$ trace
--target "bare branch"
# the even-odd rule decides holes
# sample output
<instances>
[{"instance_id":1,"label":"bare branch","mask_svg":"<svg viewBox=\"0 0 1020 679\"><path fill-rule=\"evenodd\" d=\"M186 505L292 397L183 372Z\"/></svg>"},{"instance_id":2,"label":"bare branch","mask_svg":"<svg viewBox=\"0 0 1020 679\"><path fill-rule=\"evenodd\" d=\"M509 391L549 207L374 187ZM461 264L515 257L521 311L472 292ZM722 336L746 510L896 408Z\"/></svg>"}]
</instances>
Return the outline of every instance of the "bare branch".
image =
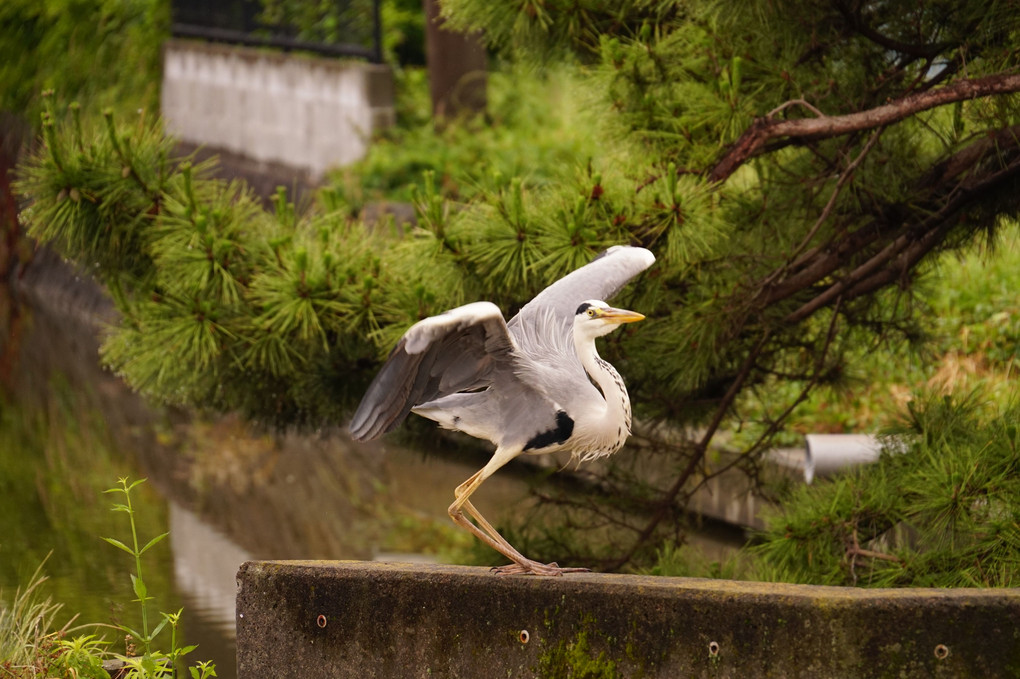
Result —
<instances>
[{"instance_id":1,"label":"bare branch","mask_svg":"<svg viewBox=\"0 0 1020 679\"><path fill-rule=\"evenodd\" d=\"M775 108L766 115L766 118L771 119L779 113L793 106L803 106L819 117L825 117L824 113L804 99L800 98L794 100L790 100L782 104Z\"/></svg>"},{"instance_id":2,"label":"bare branch","mask_svg":"<svg viewBox=\"0 0 1020 679\"><path fill-rule=\"evenodd\" d=\"M917 58L932 59L953 45L947 42L924 44L917 44L905 43L889 37L872 28L862 15L860 6L857 2L852 10L843 2L836 2L832 4L853 29L865 38L886 49Z\"/></svg>"},{"instance_id":3,"label":"bare branch","mask_svg":"<svg viewBox=\"0 0 1020 679\"><path fill-rule=\"evenodd\" d=\"M994 187L1004 181L1020 174L1020 158L1015 158L1005 168L962 190L938 212L891 242L880 252L839 281L786 317L783 322L796 324L839 297L852 299L874 291L901 277L918 263L922 257L931 251L943 240L955 223L952 218L978 195ZM885 268L883 266L895 260L896 264Z\"/></svg>"},{"instance_id":4,"label":"bare branch","mask_svg":"<svg viewBox=\"0 0 1020 679\"><path fill-rule=\"evenodd\" d=\"M824 371L825 363L836 336L840 314L840 300L836 301L824 343L815 359L812 373L808 382L804 384L796 397L788 402L782 413L771 421L764 431L734 459L703 478L689 493L694 493L702 487L711 479L727 471L743 461L762 451L766 445L785 423L796 407L804 401L818 383Z\"/></svg>"},{"instance_id":5,"label":"bare branch","mask_svg":"<svg viewBox=\"0 0 1020 679\"><path fill-rule=\"evenodd\" d=\"M954 154L935 166L917 181L918 190L928 191L929 198L916 200L917 204L938 205L926 219L913 225L897 223L895 206L886 206L876 219L841 238L818 245L803 253L793 261L765 277L760 284L761 289L760 306L769 306L800 292L832 275L855 256L886 243L885 247L872 255L845 278L840 289L831 288L810 307L803 307L785 320L791 322L804 317L864 281L912 244L914 249L936 245L936 241L923 237L960 210L965 205L1012 173L1012 163L987 175L960 180L973 171L993 152L1000 158L1004 153L1015 155L1020 147L1020 126L1013 126L982 138ZM846 295L846 300L863 294L855 288L853 294Z\"/></svg>"},{"instance_id":6,"label":"bare branch","mask_svg":"<svg viewBox=\"0 0 1020 679\"><path fill-rule=\"evenodd\" d=\"M842 171L829 199L818 218L802 241L791 253L790 258L795 260L814 238L822 225L827 219L830 214L843 187L853 176L856 169L877 141L884 128L878 128L872 135L856 158Z\"/></svg>"},{"instance_id":7,"label":"bare branch","mask_svg":"<svg viewBox=\"0 0 1020 679\"><path fill-rule=\"evenodd\" d=\"M947 104L988 96L1020 92L1020 73L1000 73L982 78L960 80L942 88L913 93L892 102L875 108L844 115L784 120L776 120L766 117L756 119L709 172L709 179L719 182L724 181L746 161L762 152L767 142L779 138L802 140L829 138L890 125L923 111Z\"/></svg>"}]
</instances>

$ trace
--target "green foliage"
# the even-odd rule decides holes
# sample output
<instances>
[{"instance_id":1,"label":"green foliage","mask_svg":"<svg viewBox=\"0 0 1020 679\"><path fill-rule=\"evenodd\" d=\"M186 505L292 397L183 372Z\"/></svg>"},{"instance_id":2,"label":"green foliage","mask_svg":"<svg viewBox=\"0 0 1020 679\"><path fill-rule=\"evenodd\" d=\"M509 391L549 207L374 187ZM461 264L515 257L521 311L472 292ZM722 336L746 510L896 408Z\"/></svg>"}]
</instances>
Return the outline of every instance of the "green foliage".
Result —
<instances>
[{"instance_id":1,"label":"green foliage","mask_svg":"<svg viewBox=\"0 0 1020 679\"><path fill-rule=\"evenodd\" d=\"M801 446L804 433L874 432L897 423L913 394L931 391L963 393L978 390L999 407L1006 407L1015 395L1015 367L1020 349L1020 312L1014 291L1020 286L1020 232L1013 225L988 242L980 241L954 256L944 257L918 277L918 295L915 302L931 322L917 329L924 334L880 347L866 335L853 334L845 338L849 367L812 391L790 414L790 425L776 437L776 445ZM761 423L775 418L775 404L790 402L804 384L776 379L751 389L742 397L740 408ZM761 434L761 426L750 425L734 435L738 444Z\"/></svg>"},{"instance_id":2,"label":"green foliage","mask_svg":"<svg viewBox=\"0 0 1020 679\"><path fill-rule=\"evenodd\" d=\"M749 559L743 551L737 552L725 560L711 560L695 548L687 546L678 546L668 543L658 550L654 565L643 571L650 575L673 577L703 577L723 579L747 579L751 566L747 563Z\"/></svg>"},{"instance_id":3,"label":"green foliage","mask_svg":"<svg viewBox=\"0 0 1020 679\"><path fill-rule=\"evenodd\" d=\"M356 0L340 3L322 2L318 0L261 0L262 9L257 18L266 24L293 27L296 38L304 41L329 44L348 43L368 44L372 37L369 33L374 12L375 0ZM382 0L379 9L382 27L383 62L398 65L421 65L425 64L424 47L424 16L421 3L414 0Z\"/></svg>"},{"instance_id":4,"label":"green foliage","mask_svg":"<svg viewBox=\"0 0 1020 679\"><path fill-rule=\"evenodd\" d=\"M57 140L48 98L43 120L44 137L51 152L37 167L31 189L40 199L22 218L37 225L35 237L55 243L63 251L79 253L85 265L100 270L118 270L119 275L111 281L115 290L120 287L123 276L128 284L136 284L150 274L152 261L143 251L141 235L150 220L145 216L164 188L168 158L173 142L163 137L158 128L139 120L138 135L133 138L114 128L110 109L105 112L106 126L83 128L78 103L69 107L71 120L66 123L75 130L72 143ZM101 196L109 190L110 197Z\"/></svg>"},{"instance_id":5,"label":"green foliage","mask_svg":"<svg viewBox=\"0 0 1020 679\"><path fill-rule=\"evenodd\" d=\"M154 600L143 580L141 557L167 537L167 533L160 534L140 545L132 493L144 480L131 481L121 478L118 486L105 492L122 494L123 502L113 504L113 511L127 513L131 534L130 544L114 538L104 537L105 541L133 557L135 570L131 575L132 588L141 611L142 629L137 631L125 623L113 626L141 645L142 654L129 656L111 653L110 642L93 634L78 634L66 639L68 634L93 625L80 625L72 629L67 625L58 630L53 629L54 618L62 606L40 598L39 589L45 581L40 564L23 589L19 588L9 605L0 594L0 664L8 677L56 676L77 679L110 679L102 661L113 656L122 660L127 668L122 676L132 679L176 678L182 675L186 657L196 646L179 646L177 636L182 610L172 613L160 613L162 620L150 629L149 618ZM216 676L215 665L203 661L187 668L192 679L206 679ZM168 627L170 634L168 653L156 650L156 638Z\"/></svg>"},{"instance_id":6,"label":"green foliage","mask_svg":"<svg viewBox=\"0 0 1020 679\"><path fill-rule=\"evenodd\" d=\"M140 608L142 625L140 631L123 624L115 626L138 643L142 651L141 655L119 656L130 669L126 676L132 679L154 679L158 677L168 677L175 679L179 676L186 656L195 650L196 646L179 646L176 638L183 609L174 613L160 612L161 620L150 628L150 615L155 597L151 596L143 579L142 556L168 536L167 532L156 535L140 546L131 492L146 480L141 479L130 482L125 478L120 478L117 485L104 492L122 494L123 502L114 503L111 510L127 514L131 532L130 545L109 536L102 539L134 558L134 571L131 575L132 588ZM206 661L188 669L191 676L197 679L216 676L215 667ZM169 651L165 653L156 650L156 639L168 625L170 636Z\"/></svg>"},{"instance_id":7,"label":"green foliage","mask_svg":"<svg viewBox=\"0 0 1020 679\"><path fill-rule=\"evenodd\" d=\"M382 0L380 11L383 32L382 37L384 58L384 62L397 66L422 66L426 63L425 52L425 20L422 3L417 0Z\"/></svg>"},{"instance_id":8,"label":"green foliage","mask_svg":"<svg viewBox=\"0 0 1020 679\"><path fill-rule=\"evenodd\" d=\"M270 25L283 25L296 27L296 38L302 41L332 44L352 41L352 35L368 24L367 18L372 16L372 3L368 0L355 0L343 3L326 3L315 0L262 0L262 10L259 19Z\"/></svg>"},{"instance_id":9,"label":"green foliage","mask_svg":"<svg viewBox=\"0 0 1020 679\"><path fill-rule=\"evenodd\" d=\"M630 0L612 3L577 2L569 0L524 0L512 3L490 3L468 0L445 0L441 6L443 15L453 28L466 31L481 30L489 44L524 58L568 51L587 57L598 53L600 37L620 35L648 37L654 24L678 20L684 16L687 3L670 0L651 2L647 0Z\"/></svg>"},{"instance_id":10,"label":"green foliage","mask_svg":"<svg viewBox=\"0 0 1020 679\"><path fill-rule=\"evenodd\" d=\"M0 43L0 110L19 114L31 121L37 120L42 107L39 93L53 88L66 96L87 102L92 110L111 105L123 110L158 109L160 61L160 47L169 31L169 3L159 0L5 0L0 6L0 32L5 37Z\"/></svg>"},{"instance_id":11,"label":"green foliage","mask_svg":"<svg viewBox=\"0 0 1020 679\"><path fill-rule=\"evenodd\" d=\"M507 53L573 54L566 66L549 70L547 84L530 90L523 76L494 77L491 120L451 125L438 133L424 124L396 132L302 216L281 198L274 214L265 213L245 190L170 161L158 135L144 125L82 131L55 118L39 151L23 166L18 189L34 205L26 215L33 234L58 243L66 255L93 268L112 291L123 318L104 344L104 358L135 386L165 400L244 414L278 424L339 422L393 342L413 321L465 301L487 297L510 313L543 287L611 243L634 242L653 249L658 263L620 300L650 317L640 330L608 337L606 353L625 373L640 422L666 423L643 436L648 449L669 453L653 482L637 473L608 470L603 495L653 509L649 526L623 525L645 543L660 538L656 525L677 519L719 427L747 432L739 452L749 469L818 386L853 387L854 368L870 353L930 336L937 323L916 295L915 279L939 258L1015 222L1020 184L1019 100L1006 77L1020 67L1020 15L1015 2L921 3L896 12L883 5L804 2L627 2L606 9L570 2L513 4L452 0L443 9L457 25L480 29ZM402 230L358 223L364 205L379 196L414 200L418 221ZM1013 330L1009 315L987 346L1007 366ZM562 82L561 117L537 105ZM941 107L915 106L934 92L965 93ZM623 561L655 552L646 545L624 550ZM833 125L848 118L859 124L848 131ZM670 432L698 432L698 442ZM592 499L590 513L609 512ZM1001 88L974 92L992 80ZM903 115L880 118L891 106Z\"/></svg>"},{"instance_id":12,"label":"green foliage","mask_svg":"<svg viewBox=\"0 0 1020 679\"><path fill-rule=\"evenodd\" d=\"M255 410L260 416L276 410L284 420L295 412L294 402L307 394L306 384L281 379L295 368L332 362L330 355L339 343L353 349L354 359L375 355L377 349L362 339L380 326L375 316L383 310L363 308L376 283L367 233L353 230L338 214L295 220L293 207L282 197L275 216L265 213L244 185L206 179L207 167L169 161L170 142L144 121L129 127L117 127L108 113L104 129L83 128L75 115L63 122L69 138L58 139L53 120L47 120L47 150L28 160L21 188L43 199L23 214L32 235L55 242L66 252L73 252L104 281L127 322L104 345L105 358L142 390L179 401ZM280 391L277 400L267 402L258 391ZM194 380L197 365L209 379ZM106 219L118 226L106 229Z\"/></svg>"},{"instance_id":13,"label":"green foliage","mask_svg":"<svg viewBox=\"0 0 1020 679\"><path fill-rule=\"evenodd\" d=\"M1000 240L994 240L965 252L955 261L940 264L933 274L939 278L941 285L931 285L932 309L939 322L935 330L939 349L946 352L955 350L974 357L990 369L1010 373L1020 356L1020 307L1015 292L1020 286L1020 231L1015 230Z\"/></svg>"},{"instance_id":14,"label":"green foliage","mask_svg":"<svg viewBox=\"0 0 1020 679\"><path fill-rule=\"evenodd\" d=\"M1020 466L1020 408L1016 403L1002 410L984 407L974 395L964 398L936 397L910 406L910 418L898 428L889 431L882 457L877 464L861 467L832 480L800 488L768 517L762 545L754 549L767 579L835 585L956 587L963 586L1014 587L1020 570Z\"/></svg>"},{"instance_id":15,"label":"green foliage","mask_svg":"<svg viewBox=\"0 0 1020 679\"><path fill-rule=\"evenodd\" d=\"M54 642L53 623L61 608L60 604L53 603L49 597L42 599L41 588L46 579L42 574L43 563L40 563L25 585L17 589L12 598L8 599L0 590L0 666L13 677L36 676L46 671L51 659L49 654Z\"/></svg>"},{"instance_id":16,"label":"green foliage","mask_svg":"<svg viewBox=\"0 0 1020 679\"><path fill-rule=\"evenodd\" d=\"M349 206L357 213L366 202L380 200L411 201L424 187L424 173L432 172L443 199L467 203L485 196L485 191L506 186L513 177L520 177L530 188L548 187L571 176L588 158L587 130L597 122L584 111L584 95L578 91L578 74L563 65L551 65L541 71L510 65L487 74L488 109L485 119L468 119L438 128L431 121L425 70L407 69L401 72L402 85L397 102L398 110L404 110L403 124L383 132L373 143L363 160L333 173L330 183Z\"/></svg>"},{"instance_id":17,"label":"green foliage","mask_svg":"<svg viewBox=\"0 0 1020 679\"><path fill-rule=\"evenodd\" d=\"M90 635L80 635L71 639L62 639L58 640L59 653L57 663L69 676L85 679L109 679L110 675L103 667L103 658L106 654L106 647L109 643Z\"/></svg>"}]
</instances>

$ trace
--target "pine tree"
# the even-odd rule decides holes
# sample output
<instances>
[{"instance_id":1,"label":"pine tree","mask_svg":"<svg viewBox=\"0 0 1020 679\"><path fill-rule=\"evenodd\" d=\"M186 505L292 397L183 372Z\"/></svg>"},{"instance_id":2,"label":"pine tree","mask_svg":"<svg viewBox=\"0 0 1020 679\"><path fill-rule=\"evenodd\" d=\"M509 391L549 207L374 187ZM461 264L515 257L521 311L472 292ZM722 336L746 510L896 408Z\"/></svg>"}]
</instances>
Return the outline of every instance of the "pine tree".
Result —
<instances>
[{"instance_id":1,"label":"pine tree","mask_svg":"<svg viewBox=\"0 0 1020 679\"><path fill-rule=\"evenodd\" d=\"M934 397L911 403L907 419L896 429L889 430L883 455L877 464L858 468L829 483L799 488L780 511L772 511L761 545L754 548L768 579L831 585L956 587L960 586L1015 587L1020 576L1020 525L1017 520L1020 503L1020 477L1017 473L1020 413L1016 403L1000 413L982 406L974 394L962 398Z\"/></svg>"},{"instance_id":2,"label":"pine tree","mask_svg":"<svg viewBox=\"0 0 1020 679\"><path fill-rule=\"evenodd\" d=\"M604 125L592 130L593 158L557 185L532 186L526 177L479 177L479 189L468 202L445 201L431 178L418 191L418 226L404 238L348 220L335 192L325 191L318 209L300 217L281 194L273 214L264 213L242 186L209 180L201 168L175 164L157 131L112 125L98 135L55 120L47 128L45 148L24 166L19 187L34 204L27 216L34 233L92 269L109 286L124 318L105 343L104 356L131 384L161 398L279 423L340 421L378 362L409 323L464 301L489 298L510 312L547 284L613 243L637 243L653 249L659 261L623 302L651 318L638 332L613 337L608 352L627 380L643 428L638 437L660 477L650 482L624 452L569 519L621 529L596 557L608 569L644 559L661 539L676 538L688 496L710 476L705 455L721 427L744 428L746 442L732 462L751 469L794 409L815 387L841 382L857 347L922 338L926 318L911 289L940 254L994 234L1016 217L1020 153L1019 5L1015 2L923 2L900 6L840 0L730 4L633 0L606 6L571 2L490 3L485 0L447 0L444 10L451 25L482 30L495 47L521 58L576 60ZM624 512L640 505L648 518L634 526ZM753 421L738 405L757 402Z\"/></svg>"}]
</instances>

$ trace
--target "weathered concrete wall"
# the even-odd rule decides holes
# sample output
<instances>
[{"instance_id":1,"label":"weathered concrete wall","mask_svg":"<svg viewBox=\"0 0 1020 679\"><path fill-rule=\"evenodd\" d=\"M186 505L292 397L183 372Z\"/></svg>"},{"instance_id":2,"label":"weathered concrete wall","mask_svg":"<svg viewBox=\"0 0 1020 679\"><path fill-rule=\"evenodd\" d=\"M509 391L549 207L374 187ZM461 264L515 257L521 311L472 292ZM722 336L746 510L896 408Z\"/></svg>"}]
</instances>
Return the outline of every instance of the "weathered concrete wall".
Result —
<instances>
[{"instance_id":1,"label":"weathered concrete wall","mask_svg":"<svg viewBox=\"0 0 1020 679\"><path fill-rule=\"evenodd\" d=\"M344 165L360 159L366 152L368 140L374 131L393 124L395 114L392 73L386 65L318 58L239 47L188 41L170 41L165 45L162 93L162 111L169 133L186 143L201 144L242 154L256 161L283 164L307 170L314 179L331 166Z\"/></svg>"},{"instance_id":2,"label":"weathered concrete wall","mask_svg":"<svg viewBox=\"0 0 1020 679\"><path fill-rule=\"evenodd\" d=\"M497 576L482 568L351 562L248 562L240 569L236 611L239 677L365 678L436 677L663 677L674 678L839 677L982 677L1020 677L1020 590L870 590L672 578L587 574L550 578Z\"/></svg>"}]
</instances>

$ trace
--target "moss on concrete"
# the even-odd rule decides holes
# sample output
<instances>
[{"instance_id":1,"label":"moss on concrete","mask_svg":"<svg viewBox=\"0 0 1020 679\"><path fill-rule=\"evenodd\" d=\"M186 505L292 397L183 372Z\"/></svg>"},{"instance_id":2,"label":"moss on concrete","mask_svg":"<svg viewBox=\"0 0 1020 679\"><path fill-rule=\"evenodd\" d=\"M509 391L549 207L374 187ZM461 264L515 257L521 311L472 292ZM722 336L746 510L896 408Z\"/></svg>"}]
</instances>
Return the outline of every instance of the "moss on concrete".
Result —
<instances>
[{"instance_id":1,"label":"moss on concrete","mask_svg":"<svg viewBox=\"0 0 1020 679\"><path fill-rule=\"evenodd\" d=\"M479 568L344 562L252 562L241 567L237 605L240 677L291 676L314 677L552 677L556 678L651 677L982 677L1014 677L1020 662L1020 590L864 590L675 578L582 574L559 578L501 577Z\"/></svg>"},{"instance_id":2,"label":"moss on concrete","mask_svg":"<svg viewBox=\"0 0 1020 679\"><path fill-rule=\"evenodd\" d=\"M609 657L606 650L594 650L588 636L599 633L589 628L589 624L584 622L585 628L572 637L557 641L539 655L534 675L551 679L618 679L623 676L618 669L617 662Z\"/></svg>"}]
</instances>

